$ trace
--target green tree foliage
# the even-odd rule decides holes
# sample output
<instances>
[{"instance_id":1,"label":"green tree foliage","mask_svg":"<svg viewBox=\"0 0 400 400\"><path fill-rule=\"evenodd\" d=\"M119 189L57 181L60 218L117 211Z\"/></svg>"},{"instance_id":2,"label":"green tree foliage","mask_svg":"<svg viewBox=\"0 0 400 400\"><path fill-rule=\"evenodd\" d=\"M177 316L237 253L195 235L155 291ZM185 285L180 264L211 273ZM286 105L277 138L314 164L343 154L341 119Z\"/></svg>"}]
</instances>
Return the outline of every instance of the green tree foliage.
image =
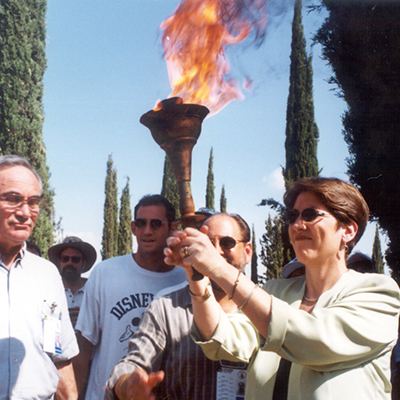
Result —
<instances>
[{"instance_id":1,"label":"green tree foliage","mask_svg":"<svg viewBox=\"0 0 400 400\"><path fill-rule=\"evenodd\" d=\"M377 272L383 274L384 272L384 263L381 248L381 244L379 234L379 230L378 225L377 223L376 228L375 235L373 244L372 255L372 262L375 266Z\"/></svg>"},{"instance_id":2,"label":"green tree foliage","mask_svg":"<svg viewBox=\"0 0 400 400\"><path fill-rule=\"evenodd\" d=\"M223 185L221 190L220 205L220 212L226 213L227 207L227 200L225 196L225 186Z\"/></svg>"},{"instance_id":3,"label":"green tree foliage","mask_svg":"<svg viewBox=\"0 0 400 400\"><path fill-rule=\"evenodd\" d=\"M167 155L165 157L163 177L162 184L161 195L168 199L172 203L175 208L176 212L176 219L180 218L179 200L180 200L178 187L175 179L170 161Z\"/></svg>"},{"instance_id":4,"label":"green tree foliage","mask_svg":"<svg viewBox=\"0 0 400 400\"><path fill-rule=\"evenodd\" d=\"M262 265L266 266L266 271L264 275L260 277L259 281L263 283L267 280L274 279L281 277L281 270L285 263L284 260L284 249L282 241L282 230L284 226L282 220L279 216L275 216L273 220L270 215L269 215L265 225L265 231L260 242L262 247L260 256Z\"/></svg>"},{"instance_id":5,"label":"green tree foliage","mask_svg":"<svg viewBox=\"0 0 400 400\"><path fill-rule=\"evenodd\" d=\"M307 56L305 39L302 22L302 0L296 0L294 8L294 14L292 26L292 34L289 94L287 103L285 148L286 158L286 166L283 170L286 189L292 182L301 178L318 176L317 146L319 134L317 125L314 119L313 82L312 57ZM276 229L281 233L280 241L282 245L277 258L282 266L292 260L295 256L290 240L287 227L282 219L286 208L274 199L263 200L262 205L268 205L279 213L274 220L280 227ZM271 254L275 249L263 247L261 256ZM267 246L269 241L263 241L262 245ZM269 265L269 260L264 261Z\"/></svg>"},{"instance_id":6,"label":"green tree foliage","mask_svg":"<svg viewBox=\"0 0 400 400\"><path fill-rule=\"evenodd\" d=\"M400 137L399 133L400 117L400 1L351 2L339 0L322 0L330 15L315 36L315 41L323 45L323 55L333 69L334 75L329 81L339 87L339 93L349 105L343 119L344 137L349 149L348 170L350 178L360 189L370 207L372 219L378 219L380 227L386 231L389 238L386 260L392 271L392 275L397 281L400 276L400 185L398 179L400 175Z\"/></svg>"},{"instance_id":7,"label":"green tree foliage","mask_svg":"<svg viewBox=\"0 0 400 400\"><path fill-rule=\"evenodd\" d=\"M118 210L117 187L117 173L113 165L112 157L110 154L107 164L107 171L105 185L104 221L101 254L103 260L117 256L118 248Z\"/></svg>"},{"instance_id":8,"label":"green tree foliage","mask_svg":"<svg viewBox=\"0 0 400 400\"><path fill-rule=\"evenodd\" d=\"M117 173L116 169L113 169L112 179L113 181L112 196L113 194L113 207L114 227L114 255L118 255L118 232L119 228L118 217L118 199L117 178Z\"/></svg>"},{"instance_id":9,"label":"green tree foliage","mask_svg":"<svg viewBox=\"0 0 400 400\"><path fill-rule=\"evenodd\" d=\"M284 170L284 175L286 187L293 181L300 179L298 178L318 176L317 145L319 134L314 118L313 89L312 57L307 57L306 48L306 41L304 35L302 21L302 0L296 0L294 10L294 16L292 26L292 34L290 76L289 94L287 104L286 129L286 139L285 143L286 157L286 166Z\"/></svg>"},{"instance_id":10,"label":"green tree foliage","mask_svg":"<svg viewBox=\"0 0 400 400\"><path fill-rule=\"evenodd\" d=\"M46 66L45 46L46 30L46 0L1 0L0 5L0 155L15 154L25 157L42 178L43 184L43 201L48 205L39 216L30 240L39 246L43 254L47 256L47 250L53 243L54 213L54 191L50 189L49 180L49 169L46 163L46 151L42 136L43 116L42 100L43 96L43 77Z\"/></svg>"},{"instance_id":11,"label":"green tree foliage","mask_svg":"<svg viewBox=\"0 0 400 400\"><path fill-rule=\"evenodd\" d=\"M254 225L253 223L252 230L252 248L253 254L252 252L251 267L251 279L254 283L258 284L258 265L257 258L256 241L256 237L255 232Z\"/></svg>"},{"instance_id":12,"label":"green tree foliage","mask_svg":"<svg viewBox=\"0 0 400 400\"><path fill-rule=\"evenodd\" d=\"M206 193L205 199L206 201L206 207L212 210L215 210L214 203L214 190L215 188L214 184L213 163L213 148L211 148L210 153L208 168L207 180Z\"/></svg>"},{"instance_id":13,"label":"green tree foliage","mask_svg":"<svg viewBox=\"0 0 400 400\"><path fill-rule=\"evenodd\" d=\"M130 204L130 199L129 176L127 179L126 185L123 190L120 201L119 226L118 229L118 255L123 255L128 254L132 252L133 241L131 228L132 214Z\"/></svg>"}]
</instances>

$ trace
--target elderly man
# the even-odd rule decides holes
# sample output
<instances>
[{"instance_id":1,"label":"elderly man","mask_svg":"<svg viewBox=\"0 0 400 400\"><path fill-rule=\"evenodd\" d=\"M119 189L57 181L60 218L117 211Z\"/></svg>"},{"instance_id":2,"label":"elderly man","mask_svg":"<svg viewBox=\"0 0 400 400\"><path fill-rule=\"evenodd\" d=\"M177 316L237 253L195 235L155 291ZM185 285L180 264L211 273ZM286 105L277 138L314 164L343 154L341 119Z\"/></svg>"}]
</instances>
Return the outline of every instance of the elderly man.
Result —
<instances>
[{"instance_id":1,"label":"elderly man","mask_svg":"<svg viewBox=\"0 0 400 400\"><path fill-rule=\"evenodd\" d=\"M163 252L167 238L175 228L175 209L167 199L160 195L144 196L134 208L134 221L130 224L137 241L137 249L136 253L112 258L99 263L92 272L86 284L84 298L76 327L81 354L73 361L80 394L84 393L90 359L93 355L86 394L86 400L103 400L106 383L114 366L127 352L129 340L139 324L143 312L160 290L166 287L178 284L186 280L186 275L182 268L165 265Z\"/></svg>"},{"instance_id":2,"label":"elderly man","mask_svg":"<svg viewBox=\"0 0 400 400\"><path fill-rule=\"evenodd\" d=\"M17 156L1 156L0 161L0 346L0 399L52 399L55 393L59 399L77 399L77 393L71 360L78 352L75 335L69 318L66 300L60 276L53 264L27 251L25 242L31 234L40 211L42 186L40 178L24 158Z\"/></svg>"},{"instance_id":3,"label":"elderly man","mask_svg":"<svg viewBox=\"0 0 400 400\"><path fill-rule=\"evenodd\" d=\"M140 325L130 342L129 353L114 369L108 384L106 399L150 400L154 394L156 399L167 399L214 400L221 398L232 400L244 399L246 371L244 363L215 362L206 358L200 347L194 343L189 334L193 319L192 303L206 300L207 296L214 295L223 310L229 313L238 311L235 303L217 286L211 281L212 289L204 296L196 296L191 293L188 286L153 301L144 314ZM210 217L203 223L207 228L207 235L223 257L241 272L250 261L252 254L252 246L250 242L250 231L246 222L239 215L220 213Z\"/></svg>"},{"instance_id":4,"label":"elderly man","mask_svg":"<svg viewBox=\"0 0 400 400\"><path fill-rule=\"evenodd\" d=\"M64 286L67 299L70 318L74 328L75 327L79 313L80 308L83 298L84 291L87 278L82 277L82 274L90 270L97 258L96 252L93 246L83 241L79 237L69 236L64 239L62 243L57 244L49 248L48 253L49 258L58 268L61 275Z\"/></svg>"}]
</instances>

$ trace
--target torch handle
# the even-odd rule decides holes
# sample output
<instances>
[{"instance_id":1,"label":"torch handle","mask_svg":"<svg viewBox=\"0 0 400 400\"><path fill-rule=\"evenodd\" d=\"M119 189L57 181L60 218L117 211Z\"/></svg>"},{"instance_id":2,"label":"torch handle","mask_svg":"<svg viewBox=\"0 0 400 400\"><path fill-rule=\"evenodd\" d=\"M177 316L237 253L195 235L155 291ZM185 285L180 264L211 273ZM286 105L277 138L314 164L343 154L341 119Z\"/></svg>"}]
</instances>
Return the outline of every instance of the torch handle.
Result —
<instances>
[{"instance_id":1,"label":"torch handle","mask_svg":"<svg viewBox=\"0 0 400 400\"><path fill-rule=\"evenodd\" d=\"M186 214L182 215L180 221L183 228L192 227L198 229L198 227L201 222L205 217L202 215L196 215L194 212L194 205L190 190L190 183L186 182L185 184L179 183L177 184L180 189L180 197L186 201L186 204L190 205L185 208L189 208L190 212ZM203 279L204 275L200 273L192 266L192 281L199 281ZM180 206L182 211L186 209L182 206L183 202ZM183 192L184 188L188 192Z\"/></svg>"},{"instance_id":2,"label":"torch handle","mask_svg":"<svg viewBox=\"0 0 400 400\"><path fill-rule=\"evenodd\" d=\"M190 219L196 222L195 210L190 186L191 174L191 159L193 147L196 143L201 131L201 124L203 120L210 111L205 107L197 104L183 104L183 99L176 97L164 100L159 103L160 109L150 111L140 117L140 122L150 129L152 135L157 144L165 151L170 161L174 176L178 186L180 200L179 207L181 215L185 217L187 215L191 217ZM193 280L200 280L204 276L193 269ZM183 226L187 225L182 221ZM188 226L196 226L196 224Z\"/></svg>"},{"instance_id":3,"label":"torch handle","mask_svg":"<svg viewBox=\"0 0 400 400\"><path fill-rule=\"evenodd\" d=\"M195 281L199 281L203 279L204 277L204 275L200 273L193 267L192 268L192 272L193 272L192 276L192 280Z\"/></svg>"}]
</instances>

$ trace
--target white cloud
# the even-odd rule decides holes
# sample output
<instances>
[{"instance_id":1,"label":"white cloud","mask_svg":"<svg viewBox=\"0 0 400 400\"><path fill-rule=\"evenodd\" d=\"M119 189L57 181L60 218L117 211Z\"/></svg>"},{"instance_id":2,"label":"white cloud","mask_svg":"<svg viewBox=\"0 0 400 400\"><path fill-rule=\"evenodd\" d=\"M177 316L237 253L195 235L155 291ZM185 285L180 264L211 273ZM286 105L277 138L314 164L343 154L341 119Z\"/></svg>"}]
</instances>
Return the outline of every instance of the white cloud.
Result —
<instances>
[{"instance_id":1,"label":"white cloud","mask_svg":"<svg viewBox=\"0 0 400 400\"><path fill-rule=\"evenodd\" d=\"M278 167L270 173L262 178L262 182L265 183L265 188L266 188L268 192L279 193L281 196L285 190L284 180L282 174L282 168Z\"/></svg>"},{"instance_id":2,"label":"white cloud","mask_svg":"<svg viewBox=\"0 0 400 400\"><path fill-rule=\"evenodd\" d=\"M269 175L269 177L271 181L271 187L275 189L280 191L284 191L285 189L284 181L282 173L282 168L280 167L276 169Z\"/></svg>"}]
</instances>

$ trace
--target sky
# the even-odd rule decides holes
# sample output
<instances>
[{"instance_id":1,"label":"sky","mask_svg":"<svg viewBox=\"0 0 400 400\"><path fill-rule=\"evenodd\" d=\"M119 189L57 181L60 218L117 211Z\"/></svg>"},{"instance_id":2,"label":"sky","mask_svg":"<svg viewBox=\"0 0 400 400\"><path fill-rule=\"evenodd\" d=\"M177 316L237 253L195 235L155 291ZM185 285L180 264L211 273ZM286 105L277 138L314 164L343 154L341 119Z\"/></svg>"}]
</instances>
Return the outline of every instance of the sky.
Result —
<instances>
[{"instance_id":1,"label":"sky","mask_svg":"<svg viewBox=\"0 0 400 400\"><path fill-rule=\"evenodd\" d=\"M160 24L171 15L179 4L179 0L48 0L46 45L47 67L44 78L44 140L47 152L47 162L51 172L50 185L55 191L56 221L60 219L64 236L75 235L92 244L97 249L99 262L103 226L104 192L108 156L112 156L118 179L118 199L129 176L132 209L143 195L161 192L165 153L153 140L149 130L139 122L140 116L153 108L157 100L166 99L171 92L161 39ZM281 169L285 164L284 147L290 61L291 28L294 0L271 0L269 4L267 34L261 46L256 48L250 40L226 49L232 76L242 83L247 75L252 79L252 92L243 91L244 100L231 102L218 113L204 120L201 134L192 152L192 193L196 209L204 206L209 157L212 147L214 157L213 166L215 190L215 205L218 210L221 191L224 184L228 212L238 213L255 229L258 255L260 251L259 239L265 231L265 220L274 213L267 207L257 206L263 198L272 198L281 201L284 191ZM349 155L342 133L342 116L347 107L344 101L338 97L327 82L332 73L326 61L321 58L321 49L318 45L311 47L311 39L326 17L326 13L308 12L306 7L312 2L303 0L303 22L308 51L313 54L315 118L319 129L318 158L322 176L332 176L348 180L346 162ZM376 227L372 223L356 249L370 255ZM385 249L385 237L381 236L382 246Z\"/></svg>"}]
</instances>

